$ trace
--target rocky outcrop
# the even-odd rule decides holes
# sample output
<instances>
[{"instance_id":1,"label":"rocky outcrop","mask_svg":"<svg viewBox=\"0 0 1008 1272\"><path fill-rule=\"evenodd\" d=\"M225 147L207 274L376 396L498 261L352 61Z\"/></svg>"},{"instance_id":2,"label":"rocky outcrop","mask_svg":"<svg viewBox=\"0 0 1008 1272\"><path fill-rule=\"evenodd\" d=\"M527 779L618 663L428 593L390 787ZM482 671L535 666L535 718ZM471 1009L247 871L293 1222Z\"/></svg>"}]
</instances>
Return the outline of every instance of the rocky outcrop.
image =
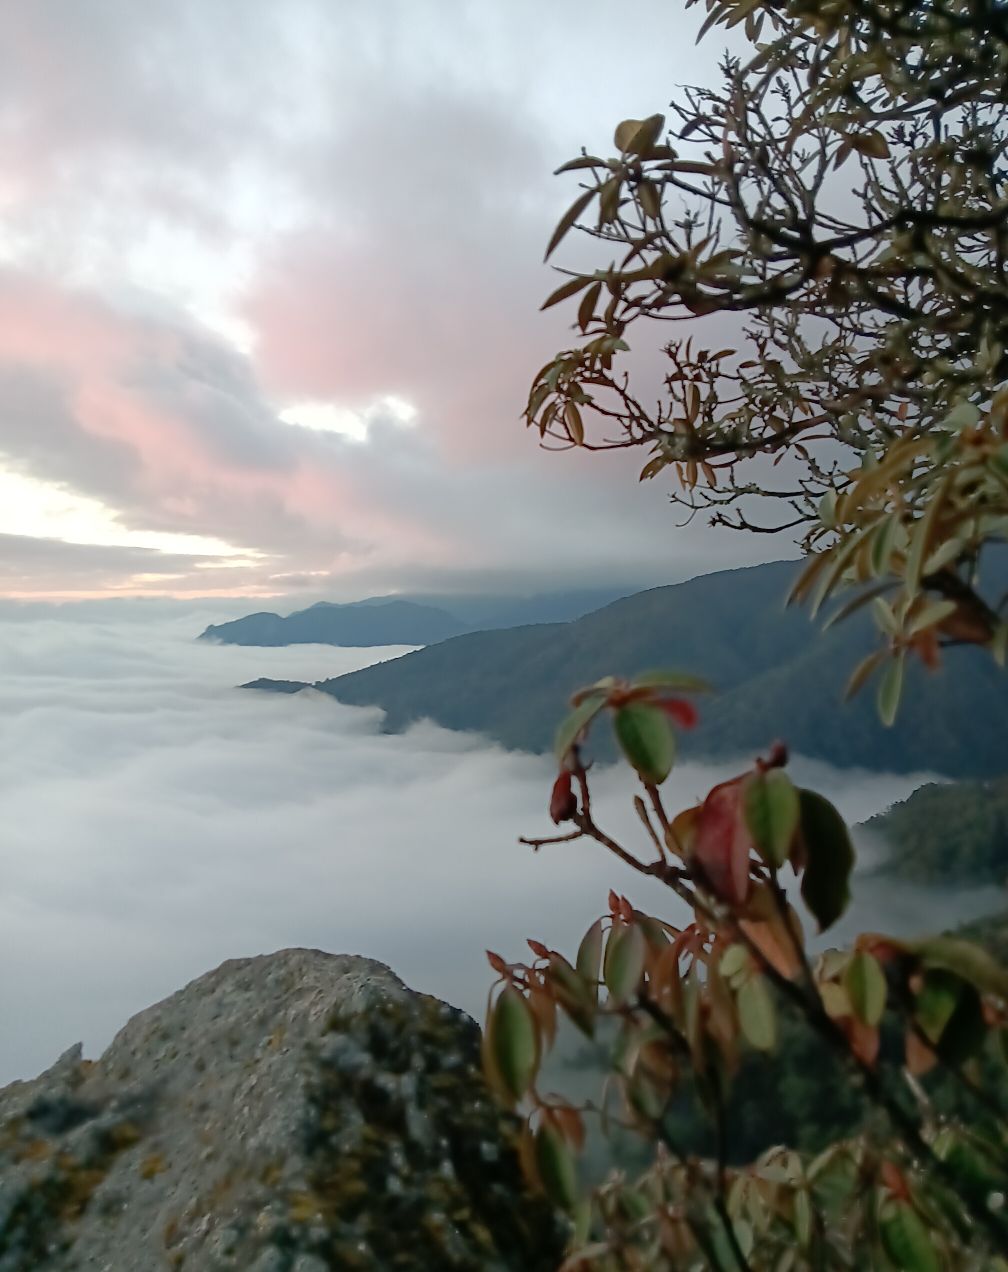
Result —
<instances>
[{"instance_id":1,"label":"rocky outcrop","mask_svg":"<svg viewBox=\"0 0 1008 1272\"><path fill-rule=\"evenodd\" d=\"M542 1202L525 1194L513 1148L513 1124L492 1102L479 1072L479 1030L466 1015L434 999L412 993L383 965L362 958L290 949L268 956L228 962L130 1020L97 1062L82 1061L79 1045L38 1078L0 1090L0 1272L226 1272L324 1272L328 1269L471 1269L483 1272L555 1268L561 1237Z\"/></svg>"}]
</instances>

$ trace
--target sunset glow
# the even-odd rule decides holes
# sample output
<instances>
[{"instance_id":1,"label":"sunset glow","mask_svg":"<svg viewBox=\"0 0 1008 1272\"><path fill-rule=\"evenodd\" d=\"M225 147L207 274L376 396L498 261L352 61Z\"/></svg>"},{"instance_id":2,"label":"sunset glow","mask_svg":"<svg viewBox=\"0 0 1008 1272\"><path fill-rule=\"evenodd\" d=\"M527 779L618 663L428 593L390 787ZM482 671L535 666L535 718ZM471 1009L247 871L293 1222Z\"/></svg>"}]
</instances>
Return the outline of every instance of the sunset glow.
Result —
<instances>
[{"instance_id":1,"label":"sunset glow","mask_svg":"<svg viewBox=\"0 0 1008 1272\"><path fill-rule=\"evenodd\" d=\"M396 0L387 6L249 3L237 28L229 4L191 0L165 7L113 6L95 29L82 8L14 1L4 30L8 67L0 96L0 595L45 597L138 594L350 595L468 572L530 586L561 569L574 582L622 575L630 545L665 522L664 492L638 486L633 463L560 461L542 452L518 420L530 373L570 338L561 320L538 309L552 278L541 251L574 186L551 172L581 143L606 148L619 115L662 105L670 75L668 49L696 76L695 55L674 38L674 13L658 2L645 5L657 37L643 52L628 27L567 0L543 10L524 1L507 12L467 3L446 24L440 5ZM525 33L534 22L541 59L633 43L634 55L591 89L574 75L562 91L531 71ZM677 536L675 573L695 570L697 554L724 551L690 530ZM647 577L668 577L665 559Z\"/></svg>"}]
</instances>

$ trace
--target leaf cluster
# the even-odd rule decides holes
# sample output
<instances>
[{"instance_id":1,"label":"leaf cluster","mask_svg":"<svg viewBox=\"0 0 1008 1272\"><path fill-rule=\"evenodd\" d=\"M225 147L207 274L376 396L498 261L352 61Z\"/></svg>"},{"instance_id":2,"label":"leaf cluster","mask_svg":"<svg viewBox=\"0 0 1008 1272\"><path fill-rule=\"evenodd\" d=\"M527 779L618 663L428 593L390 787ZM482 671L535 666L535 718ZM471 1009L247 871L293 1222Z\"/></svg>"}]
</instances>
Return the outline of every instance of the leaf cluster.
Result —
<instances>
[{"instance_id":1,"label":"leaf cluster","mask_svg":"<svg viewBox=\"0 0 1008 1272\"><path fill-rule=\"evenodd\" d=\"M575 1233L569 1268L777 1269L873 1267L920 1270L996 1268L1008 1227L989 1203L1008 1182L1008 1122L982 1077L1008 1038L1008 973L978 946L951 936L912 941L866 933L849 949L809 955L799 904L822 932L845 912L855 852L842 817L824 797L791 783L780 743L745 772L715 786L699 804L672 814L660 792L675 753L675 732L696 718L681 695L704 687L679 673L650 673L631 682L608 677L573 695L571 712L558 729L556 751L567 800L552 818L574 829L532 842L535 847L570 838L591 838L632 868L665 884L690 908L690 921L675 925L611 891L607 913L590 925L573 960L533 939L528 963L487 955L499 979L491 994L484 1040L484 1071L501 1100L526 1116L521 1155L528 1180L570 1216ZM877 1114L862 1133L835 1142L814 1157L783 1148L767 1149L749 1166L732 1165L732 1087L748 1055L777 1053L782 1005L836 1060L843 1078ZM641 787L634 801L648 851L637 853L611 837L596 821L583 751L587 734L605 713ZM589 1037L615 1032L610 1079L601 1103L576 1104L539 1088L544 1056L554 1044L560 1017ZM588 1118L636 1135L653 1151L653 1161L637 1179L616 1175L586 1193L579 1178ZM678 1139L683 1092L698 1097L711 1126L712 1154L699 1157ZM968 1126L932 1106L925 1087L936 1074L961 1086L978 1113Z\"/></svg>"},{"instance_id":2,"label":"leaf cluster","mask_svg":"<svg viewBox=\"0 0 1008 1272\"><path fill-rule=\"evenodd\" d=\"M642 447L649 453L640 478L671 477L672 500L718 524L749 531L795 530L813 560L808 583L819 603L843 583L868 584L861 596L895 592L877 611L885 646L874 663L858 668L854 687L891 660L878 697L883 718L895 714L908 651L934 665L939 644L966 641L989 647L1003 661L1008 635L1001 599L981 594L977 581L981 553L1008 531L1008 201L1003 164L1008 74L1006 11L997 0L859 0L852 5L770 0L707 0L703 29L742 27L753 47L748 59L725 57L717 87L683 90L666 115L620 123L611 156L582 154L560 170L577 174L582 188L551 236L547 257L558 251L577 227L611 260L601 268L569 269L544 306L575 301L580 344L562 351L533 377L524 418L550 444L598 449ZM696 323L702 318L719 333L704 345L693 332L669 341L663 391L655 403L642 399L623 365L639 322Z\"/></svg>"}]
</instances>

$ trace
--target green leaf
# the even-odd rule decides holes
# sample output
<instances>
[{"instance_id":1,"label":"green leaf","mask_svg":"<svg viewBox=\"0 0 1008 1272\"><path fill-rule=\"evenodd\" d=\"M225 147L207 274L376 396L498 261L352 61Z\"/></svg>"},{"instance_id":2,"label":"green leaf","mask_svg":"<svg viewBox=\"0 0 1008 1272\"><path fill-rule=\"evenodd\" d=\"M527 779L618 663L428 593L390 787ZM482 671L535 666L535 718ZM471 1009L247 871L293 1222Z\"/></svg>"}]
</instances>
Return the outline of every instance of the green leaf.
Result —
<instances>
[{"instance_id":1,"label":"green leaf","mask_svg":"<svg viewBox=\"0 0 1008 1272\"><path fill-rule=\"evenodd\" d=\"M736 999L742 1033L751 1046L758 1050L769 1051L774 1048L776 1041L776 1019L773 1001L764 977L756 975L744 982L738 991Z\"/></svg>"},{"instance_id":2,"label":"green leaf","mask_svg":"<svg viewBox=\"0 0 1008 1272\"><path fill-rule=\"evenodd\" d=\"M635 923L628 926L612 928L607 944L604 971L605 982L613 999L618 1002L626 1001L639 987L644 970L646 955L646 941L642 931Z\"/></svg>"},{"instance_id":3,"label":"green leaf","mask_svg":"<svg viewBox=\"0 0 1008 1272\"><path fill-rule=\"evenodd\" d=\"M968 941L952 937L934 937L922 941L909 943L908 948L919 957L924 966L952 971L984 993L990 993L1008 1000L1008 974L989 953Z\"/></svg>"},{"instance_id":4,"label":"green leaf","mask_svg":"<svg viewBox=\"0 0 1008 1272\"><path fill-rule=\"evenodd\" d=\"M987 1036L981 1001L976 989L953 973L942 969L933 969L925 972L922 985L915 1000L914 1017L921 1031L946 1063L957 1065L967 1060L979 1050Z\"/></svg>"},{"instance_id":5,"label":"green leaf","mask_svg":"<svg viewBox=\"0 0 1008 1272\"><path fill-rule=\"evenodd\" d=\"M722 957L719 966L720 975L734 988L738 988L741 983L752 974L753 961L746 946L740 943L736 943L729 946Z\"/></svg>"},{"instance_id":6,"label":"green leaf","mask_svg":"<svg viewBox=\"0 0 1008 1272\"><path fill-rule=\"evenodd\" d=\"M827 563L823 576L820 580L810 603L810 616L815 618L824 602L837 586L856 553L863 544L870 530L866 529L850 533L842 539L831 549L826 550L822 555ZM812 566L807 573L812 574Z\"/></svg>"},{"instance_id":7,"label":"green leaf","mask_svg":"<svg viewBox=\"0 0 1008 1272\"><path fill-rule=\"evenodd\" d=\"M626 1081L626 1097L633 1109L650 1121L659 1121L665 1109L668 1098L657 1082L653 1080L642 1066L637 1066Z\"/></svg>"},{"instance_id":8,"label":"green leaf","mask_svg":"<svg viewBox=\"0 0 1008 1272\"><path fill-rule=\"evenodd\" d=\"M579 304L577 321L582 332L584 332L594 316L594 314L601 291L602 285L601 281L596 281L586 292Z\"/></svg>"},{"instance_id":9,"label":"green leaf","mask_svg":"<svg viewBox=\"0 0 1008 1272\"><path fill-rule=\"evenodd\" d=\"M891 727L895 720L902 690L905 658L905 654L901 651L891 659L879 683L877 698L877 707L881 721L887 727Z\"/></svg>"},{"instance_id":10,"label":"green leaf","mask_svg":"<svg viewBox=\"0 0 1008 1272\"><path fill-rule=\"evenodd\" d=\"M967 551L968 541L962 538L953 537L944 541L927 557L922 568L922 575L937 573L950 563L957 560Z\"/></svg>"},{"instance_id":11,"label":"green leaf","mask_svg":"<svg viewBox=\"0 0 1008 1272\"><path fill-rule=\"evenodd\" d=\"M974 428L981 418L980 410L973 404L968 402L961 402L950 410L939 423L937 427L951 431L957 432L965 428Z\"/></svg>"},{"instance_id":12,"label":"green leaf","mask_svg":"<svg viewBox=\"0 0 1008 1272\"><path fill-rule=\"evenodd\" d=\"M956 612L958 606L956 602L951 600L934 600L924 605L921 610L914 615L907 627L907 635L912 637L927 628L935 626Z\"/></svg>"},{"instance_id":13,"label":"green leaf","mask_svg":"<svg viewBox=\"0 0 1008 1272\"><path fill-rule=\"evenodd\" d=\"M882 1205L879 1220L879 1230L886 1255L900 1272L941 1272L942 1266L923 1221L911 1204L901 1198L892 1197Z\"/></svg>"},{"instance_id":14,"label":"green leaf","mask_svg":"<svg viewBox=\"0 0 1008 1272\"><path fill-rule=\"evenodd\" d=\"M848 132L846 136L852 147L860 153L868 157L878 159L885 159L890 157L890 151L884 135L878 129L873 129L860 133Z\"/></svg>"},{"instance_id":15,"label":"green leaf","mask_svg":"<svg viewBox=\"0 0 1008 1272\"><path fill-rule=\"evenodd\" d=\"M619 709L614 715L614 729L621 749L629 762L645 782L655 784L663 782L671 770L675 756L675 736L666 714L657 707L643 703L632 703Z\"/></svg>"},{"instance_id":16,"label":"green leaf","mask_svg":"<svg viewBox=\"0 0 1008 1272\"><path fill-rule=\"evenodd\" d=\"M556 997L558 1004L575 1026L589 1038L594 1037L597 993L593 994L584 980L566 960L558 955L551 955L547 976L548 982Z\"/></svg>"},{"instance_id":17,"label":"green leaf","mask_svg":"<svg viewBox=\"0 0 1008 1272\"><path fill-rule=\"evenodd\" d=\"M821 795L802 788L799 792L801 833L806 856L806 862L801 885L801 894L806 905L818 922L820 932L829 928L845 911L850 899L849 881L854 862L854 851L846 824L834 806Z\"/></svg>"},{"instance_id":18,"label":"green leaf","mask_svg":"<svg viewBox=\"0 0 1008 1272\"><path fill-rule=\"evenodd\" d=\"M557 730L554 743L554 752L559 762L563 763L567 755L579 736L588 726L606 703L606 690L600 690L583 699L563 720Z\"/></svg>"},{"instance_id":19,"label":"green leaf","mask_svg":"<svg viewBox=\"0 0 1008 1272\"><path fill-rule=\"evenodd\" d=\"M787 774L780 768L750 774L743 783L742 796L744 818L755 847L766 863L780 868L788 858L799 822L799 799L796 789Z\"/></svg>"},{"instance_id":20,"label":"green leaf","mask_svg":"<svg viewBox=\"0 0 1008 1272\"><path fill-rule=\"evenodd\" d=\"M794 1229L798 1245L805 1250L811 1243L814 1225L814 1219L812 1203L807 1188L800 1188L794 1192L793 1207Z\"/></svg>"},{"instance_id":21,"label":"green leaf","mask_svg":"<svg viewBox=\"0 0 1008 1272\"><path fill-rule=\"evenodd\" d=\"M570 278L547 297L540 307L540 310L545 310L576 294L591 284L593 280L592 276L580 276Z\"/></svg>"},{"instance_id":22,"label":"green leaf","mask_svg":"<svg viewBox=\"0 0 1008 1272\"><path fill-rule=\"evenodd\" d=\"M853 954L845 969L844 984L856 1016L866 1025L873 1027L878 1025L884 1013L887 994L887 986L885 976L877 959L869 953L858 951Z\"/></svg>"},{"instance_id":23,"label":"green leaf","mask_svg":"<svg viewBox=\"0 0 1008 1272\"><path fill-rule=\"evenodd\" d=\"M855 596L832 612L823 624L823 632L850 616L859 609L871 603L878 597L894 587L894 583L890 580L877 584Z\"/></svg>"},{"instance_id":24,"label":"green leaf","mask_svg":"<svg viewBox=\"0 0 1008 1272\"><path fill-rule=\"evenodd\" d=\"M828 489L822 497L818 506L818 517L825 528L832 529L836 527L837 493L835 489Z\"/></svg>"},{"instance_id":25,"label":"green leaf","mask_svg":"<svg viewBox=\"0 0 1008 1272\"><path fill-rule=\"evenodd\" d=\"M844 698L849 699L856 694L888 655L888 650L880 649L874 651L863 658L858 664L850 676L844 691Z\"/></svg>"},{"instance_id":26,"label":"green leaf","mask_svg":"<svg viewBox=\"0 0 1008 1272\"><path fill-rule=\"evenodd\" d=\"M498 1076L509 1095L516 1101L521 1099L529 1088L537 1068L539 1057L538 1034L534 1017L523 995L512 985L507 985L498 998L490 1019L491 1056Z\"/></svg>"},{"instance_id":27,"label":"green leaf","mask_svg":"<svg viewBox=\"0 0 1008 1272\"><path fill-rule=\"evenodd\" d=\"M933 547L932 541L935 524L939 517L956 473L954 467L941 479L935 489L931 492L923 515L910 531L910 544L907 556L904 574L906 588L911 594L919 587L924 560L931 554Z\"/></svg>"},{"instance_id":28,"label":"green leaf","mask_svg":"<svg viewBox=\"0 0 1008 1272\"><path fill-rule=\"evenodd\" d=\"M664 688L680 690L684 692L708 692L712 689L708 682L696 676L668 670L657 669L645 672L633 678L631 683L634 688Z\"/></svg>"},{"instance_id":29,"label":"green leaf","mask_svg":"<svg viewBox=\"0 0 1008 1272\"><path fill-rule=\"evenodd\" d=\"M878 575L885 573L888 569L899 525L899 520L896 514L888 514L877 526L873 535L871 550L871 563L873 574Z\"/></svg>"},{"instance_id":30,"label":"green leaf","mask_svg":"<svg viewBox=\"0 0 1008 1272\"><path fill-rule=\"evenodd\" d=\"M535 1154L537 1171L544 1190L551 1201L562 1210L569 1212L573 1211L578 1201L577 1171L574 1157L565 1140L554 1127L545 1122L539 1129L535 1138Z\"/></svg>"},{"instance_id":31,"label":"green leaf","mask_svg":"<svg viewBox=\"0 0 1008 1272\"><path fill-rule=\"evenodd\" d=\"M553 171L555 176L571 171L576 171L591 168L602 168L606 161L600 157L584 154L566 162Z\"/></svg>"},{"instance_id":32,"label":"green leaf","mask_svg":"<svg viewBox=\"0 0 1008 1272\"><path fill-rule=\"evenodd\" d=\"M946 1026L954 1013L963 985L961 979L946 971L933 971L925 974L923 983L915 999L914 1016L917 1024L930 1043L937 1044Z\"/></svg>"},{"instance_id":33,"label":"green leaf","mask_svg":"<svg viewBox=\"0 0 1008 1272\"><path fill-rule=\"evenodd\" d=\"M571 698L571 704L576 707L587 698L599 693L606 695L618 682L616 676L608 675L588 686L577 691Z\"/></svg>"},{"instance_id":34,"label":"green leaf","mask_svg":"<svg viewBox=\"0 0 1008 1272\"><path fill-rule=\"evenodd\" d=\"M602 920L597 920L585 934L580 943L576 958L576 971L583 980L593 999L597 999L597 992L602 951Z\"/></svg>"},{"instance_id":35,"label":"green leaf","mask_svg":"<svg viewBox=\"0 0 1008 1272\"><path fill-rule=\"evenodd\" d=\"M596 189L589 189L579 196L569 208L556 227L547 247L544 260L547 260L574 224L596 193Z\"/></svg>"},{"instance_id":36,"label":"green leaf","mask_svg":"<svg viewBox=\"0 0 1008 1272\"><path fill-rule=\"evenodd\" d=\"M887 635L894 636L898 634L899 624L891 605L882 597L876 597L872 602L872 610L879 628Z\"/></svg>"},{"instance_id":37,"label":"green leaf","mask_svg":"<svg viewBox=\"0 0 1008 1272\"><path fill-rule=\"evenodd\" d=\"M935 1138L934 1147L938 1156L949 1165L957 1175L978 1190L982 1189L987 1193L1005 1188L1005 1174L988 1154L987 1145L982 1141L973 1140L959 1128L947 1126Z\"/></svg>"},{"instance_id":38,"label":"green leaf","mask_svg":"<svg viewBox=\"0 0 1008 1272\"><path fill-rule=\"evenodd\" d=\"M642 120L630 119L622 121L615 130L614 143L622 153L645 154L655 145L665 126L665 117L659 113Z\"/></svg>"}]
</instances>

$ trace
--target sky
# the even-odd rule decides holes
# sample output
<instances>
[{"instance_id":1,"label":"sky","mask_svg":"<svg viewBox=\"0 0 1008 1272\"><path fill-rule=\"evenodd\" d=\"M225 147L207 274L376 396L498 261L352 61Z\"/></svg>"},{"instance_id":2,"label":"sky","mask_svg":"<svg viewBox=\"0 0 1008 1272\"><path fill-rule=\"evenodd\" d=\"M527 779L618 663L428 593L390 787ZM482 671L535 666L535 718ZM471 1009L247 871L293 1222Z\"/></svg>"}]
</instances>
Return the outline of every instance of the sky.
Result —
<instances>
[{"instance_id":1,"label":"sky","mask_svg":"<svg viewBox=\"0 0 1008 1272\"><path fill-rule=\"evenodd\" d=\"M712 77L721 36L693 45L703 12L664 0L640 0L631 13L601 0L509 0L508 5L469 0L189 0L146 6L131 0L5 0L0 67L0 596L63 599L119 595L352 597L405 589L523 590L591 583L650 584L791 553L783 543L677 526L660 483L637 484L641 458L544 453L518 418L533 371L570 339L567 315L537 312L552 284L542 249L576 187L551 172L582 146L607 149L618 120L662 110L679 83Z\"/></svg>"},{"instance_id":2,"label":"sky","mask_svg":"<svg viewBox=\"0 0 1008 1272\"><path fill-rule=\"evenodd\" d=\"M213 607L150 604L143 620L126 607L76 607L0 623L0 795L4 829L0 841L0 1083L36 1074L79 1039L95 1057L130 1016L227 959L296 946L372 956L389 965L410 987L442 996L480 1018L492 976L484 958L487 947L519 960L530 935L568 953L605 906L609 887L674 920L676 900L587 844L567 844L533 854L517 837L550 832L546 804L554 772L548 757L506 752L477 737L421 724L400 735L382 735L378 709L345 707L316 692L284 697L232 688L256 675L300 679L334 674L403 652L399 647L364 651L312 646L266 649L220 646L191 639L201 622L226 616L230 602ZM958 894L866 882L855 887L856 907L834 939L864 930L919 933L1003 904L1001 889ZM795 779L824 791L854 823L904 797L927 776L832 770L793 760ZM593 806L603 825L636 847L640 838L625 772L595 771ZM684 808L743 765L730 757L715 766L690 763L688 741L667 787L670 806Z\"/></svg>"}]
</instances>

